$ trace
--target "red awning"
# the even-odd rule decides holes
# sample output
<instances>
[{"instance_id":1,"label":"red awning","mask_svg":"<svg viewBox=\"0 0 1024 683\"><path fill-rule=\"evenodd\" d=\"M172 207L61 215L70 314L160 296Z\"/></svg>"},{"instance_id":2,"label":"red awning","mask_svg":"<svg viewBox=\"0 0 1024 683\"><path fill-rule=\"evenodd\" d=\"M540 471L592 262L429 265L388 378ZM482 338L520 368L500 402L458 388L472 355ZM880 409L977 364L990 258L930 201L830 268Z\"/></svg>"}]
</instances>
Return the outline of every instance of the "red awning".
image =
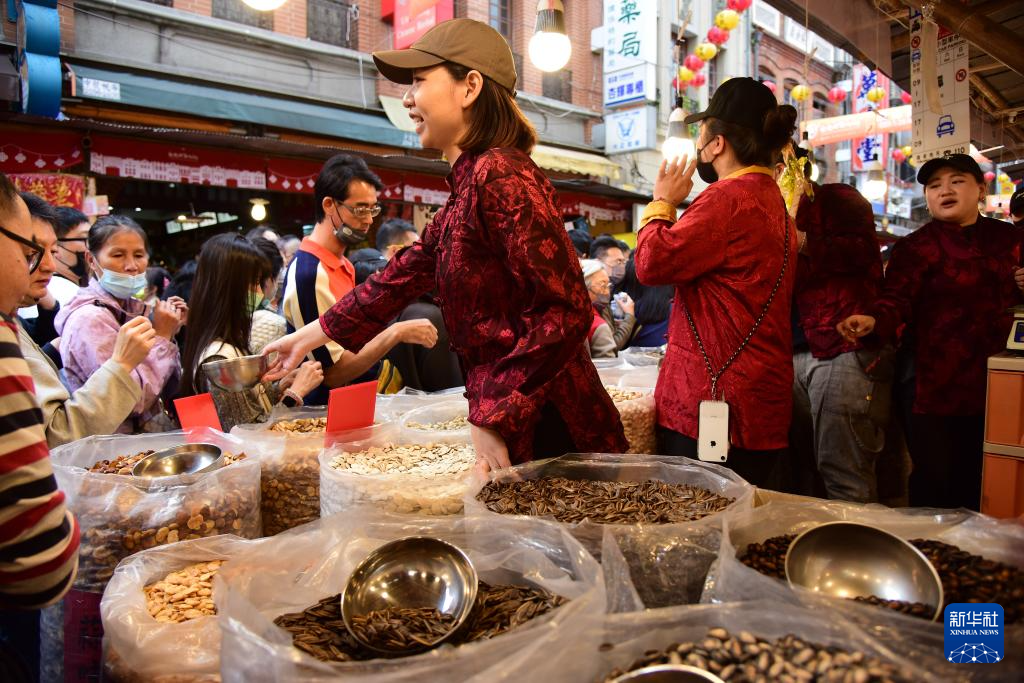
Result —
<instances>
[{"instance_id":1,"label":"red awning","mask_svg":"<svg viewBox=\"0 0 1024 683\"><path fill-rule=\"evenodd\" d=\"M92 139L92 149L90 157L90 169L92 173L154 181L198 184L249 189L267 189L266 163L263 157L229 150L176 145L95 135Z\"/></svg>"},{"instance_id":2,"label":"red awning","mask_svg":"<svg viewBox=\"0 0 1024 683\"><path fill-rule=\"evenodd\" d=\"M84 152L82 146L83 134L75 132L37 132L27 133L22 130L10 129L0 129L0 170L6 174L51 172L65 170L81 164L84 160Z\"/></svg>"}]
</instances>

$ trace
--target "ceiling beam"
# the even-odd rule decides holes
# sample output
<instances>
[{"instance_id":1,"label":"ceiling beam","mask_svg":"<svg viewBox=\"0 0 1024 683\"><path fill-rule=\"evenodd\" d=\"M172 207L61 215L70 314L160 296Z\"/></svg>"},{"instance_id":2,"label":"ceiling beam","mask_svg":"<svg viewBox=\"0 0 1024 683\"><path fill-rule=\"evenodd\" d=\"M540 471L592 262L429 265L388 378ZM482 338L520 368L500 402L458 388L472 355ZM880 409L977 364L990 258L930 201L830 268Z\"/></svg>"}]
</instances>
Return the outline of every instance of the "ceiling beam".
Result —
<instances>
[{"instance_id":1,"label":"ceiling beam","mask_svg":"<svg viewBox=\"0 0 1024 683\"><path fill-rule=\"evenodd\" d=\"M970 11L985 15L989 15L1019 4L1019 0L985 0L969 7Z\"/></svg>"},{"instance_id":2,"label":"ceiling beam","mask_svg":"<svg viewBox=\"0 0 1024 683\"><path fill-rule=\"evenodd\" d=\"M934 8L934 18L936 22L958 34L983 51L998 60L1017 73L1024 77L1024 50L1020 50L1020 36L980 13L974 7L964 6L950 0L941 0L937 2L930 0L902 0L908 5L919 9L928 4Z\"/></svg>"}]
</instances>

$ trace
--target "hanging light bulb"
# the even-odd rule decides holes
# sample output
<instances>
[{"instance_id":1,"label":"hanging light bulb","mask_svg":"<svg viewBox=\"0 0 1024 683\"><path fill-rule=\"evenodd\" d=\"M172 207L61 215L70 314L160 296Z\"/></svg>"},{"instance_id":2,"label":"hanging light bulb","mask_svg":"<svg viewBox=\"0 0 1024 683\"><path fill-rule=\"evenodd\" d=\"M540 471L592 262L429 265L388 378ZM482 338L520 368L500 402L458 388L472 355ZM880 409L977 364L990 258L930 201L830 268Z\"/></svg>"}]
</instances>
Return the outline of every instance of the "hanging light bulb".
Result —
<instances>
[{"instance_id":1,"label":"hanging light bulb","mask_svg":"<svg viewBox=\"0 0 1024 683\"><path fill-rule=\"evenodd\" d=\"M817 182L820 176L820 167L818 163L812 163L811 169L811 173L810 178L811 182Z\"/></svg>"},{"instance_id":2,"label":"hanging light bulb","mask_svg":"<svg viewBox=\"0 0 1024 683\"><path fill-rule=\"evenodd\" d=\"M692 160L696 152L695 142L689 137L688 127L685 123L686 112L680 106L676 106L670 115L668 133L662 147L662 157L667 160L674 160L685 156Z\"/></svg>"},{"instance_id":3,"label":"hanging light bulb","mask_svg":"<svg viewBox=\"0 0 1024 683\"><path fill-rule=\"evenodd\" d=\"M250 215L254 221L260 222L266 219L267 215L267 205L269 205L269 201L265 199L258 198L254 199L250 199L251 206Z\"/></svg>"},{"instance_id":4,"label":"hanging light bulb","mask_svg":"<svg viewBox=\"0 0 1024 683\"><path fill-rule=\"evenodd\" d=\"M283 6L287 0L243 0L244 4L258 11L264 12L273 11Z\"/></svg>"},{"instance_id":5,"label":"hanging light bulb","mask_svg":"<svg viewBox=\"0 0 1024 683\"><path fill-rule=\"evenodd\" d=\"M866 180L861 194L870 201L879 201L884 197L887 191L888 187L882 171L870 171L867 182Z\"/></svg>"},{"instance_id":6,"label":"hanging light bulb","mask_svg":"<svg viewBox=\"0 0 1024 683\"><path fill-rule=\"evenodd\" d=\"M528 50L531 61L540 71L549 72L557 71L566 65L571 55L571 43L566 33L564 7L561 0L539 0L535 32L528 43Z\"/></svg>"}]
</instances>

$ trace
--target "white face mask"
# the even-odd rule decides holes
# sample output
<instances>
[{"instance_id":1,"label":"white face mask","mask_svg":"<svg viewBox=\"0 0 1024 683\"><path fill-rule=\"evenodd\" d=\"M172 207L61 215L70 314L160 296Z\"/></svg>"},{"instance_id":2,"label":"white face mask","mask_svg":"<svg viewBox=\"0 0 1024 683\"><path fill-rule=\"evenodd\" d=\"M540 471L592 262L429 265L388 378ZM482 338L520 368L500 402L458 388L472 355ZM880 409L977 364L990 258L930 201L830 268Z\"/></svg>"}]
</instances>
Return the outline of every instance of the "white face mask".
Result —
<instances>
[{"instance_id":1,"label":"white face mask","mask_svg":"<svg viewBox=\"0 0 1024 683\"><path fill-rule=\"evenodd\" d=\"M111 295L119 299L128 299L144 295L147 285L145 272L134 275L128 275L105 269L102 269L102 274L99 280L100 286Z\"/></svg>"}]
</instances>

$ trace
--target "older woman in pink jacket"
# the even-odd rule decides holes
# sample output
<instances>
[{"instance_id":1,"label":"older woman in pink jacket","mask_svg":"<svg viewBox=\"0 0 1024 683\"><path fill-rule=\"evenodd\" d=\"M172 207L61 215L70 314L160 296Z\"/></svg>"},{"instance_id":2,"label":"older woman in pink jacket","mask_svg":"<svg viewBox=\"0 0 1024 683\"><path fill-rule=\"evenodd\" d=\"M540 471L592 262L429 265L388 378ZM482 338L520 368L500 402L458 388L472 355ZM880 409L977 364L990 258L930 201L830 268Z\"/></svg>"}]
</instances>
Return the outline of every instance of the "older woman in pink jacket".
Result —
<instances>
[{"instance_id":1,"label":"older woman in pink jacket","mask_svg":"<svg viewBox=\"0 0 1024 683\"><path fill-rule=\"evenodd\" d=\"M159 430L169 425L158 419L162 413L161 397L174 394L180 372L179 350L173 339L183 324L187 313L185 302L175 297L149 308L138 299L145 293L148 261L148 241L142 228L128 217L108 216L98 220L89 231L87 260L92 277L88 286L81 288L69 304L59 312L55 324L61 337L60 350L69 390L74 392L112 356L119 328L127 321L140 315L149 315L158 338L146 359L134 369L132 376L143 392L131 414L117 429L122 433Z\"/></svg>"}]
</instances>

